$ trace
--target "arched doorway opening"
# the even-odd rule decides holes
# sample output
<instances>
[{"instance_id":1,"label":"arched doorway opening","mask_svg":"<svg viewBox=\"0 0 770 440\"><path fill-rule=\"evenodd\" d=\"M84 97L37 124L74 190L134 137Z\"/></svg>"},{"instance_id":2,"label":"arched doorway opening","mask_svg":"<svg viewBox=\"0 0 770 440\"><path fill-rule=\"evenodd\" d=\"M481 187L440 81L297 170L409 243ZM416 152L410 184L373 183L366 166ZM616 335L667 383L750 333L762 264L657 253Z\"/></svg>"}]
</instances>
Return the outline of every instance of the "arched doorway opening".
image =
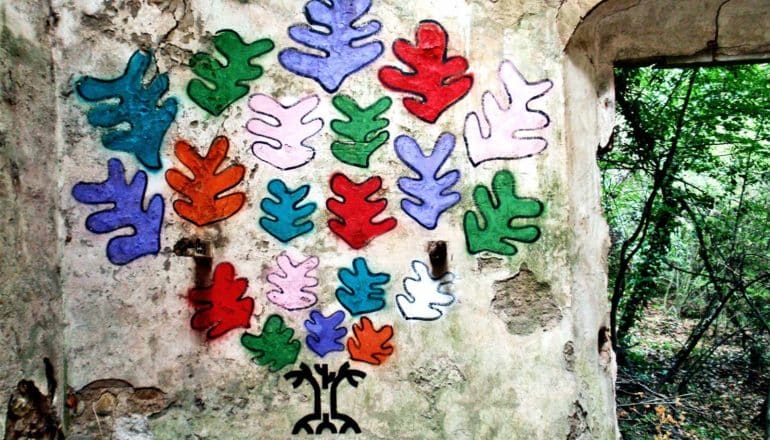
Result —
<instances>
[{"instance_id":1,"label":"arched doorway opening","mask_svg":"<svg viewBox=\"0 0 770 440\"><path fill-rule=\"evenodd\" d=\"M607 0L588 2L565 2L560 13L560 31L565 41L564 76L565 110L565 140L570 153L568 166L571 180L580 184L571 186L572 226L576 234L595 236L598 228L607 230L602 218L600 177L596 161L597 151L610 147L615 123L615 78L612 69L619 64L655 64L659 66L696 66L767 61L770 57L770 2L763 0L653 0L647 1ZM615 344L617 298L607 304L606 278L595 277L575 290L583 289L586 301L598 301L600 310L603 305L608 315L606 326L610 327ZM580 271L606 274L608 240L575 249ZM585 317L589 325L591 317Z\"/></svg>"}]
</instances>

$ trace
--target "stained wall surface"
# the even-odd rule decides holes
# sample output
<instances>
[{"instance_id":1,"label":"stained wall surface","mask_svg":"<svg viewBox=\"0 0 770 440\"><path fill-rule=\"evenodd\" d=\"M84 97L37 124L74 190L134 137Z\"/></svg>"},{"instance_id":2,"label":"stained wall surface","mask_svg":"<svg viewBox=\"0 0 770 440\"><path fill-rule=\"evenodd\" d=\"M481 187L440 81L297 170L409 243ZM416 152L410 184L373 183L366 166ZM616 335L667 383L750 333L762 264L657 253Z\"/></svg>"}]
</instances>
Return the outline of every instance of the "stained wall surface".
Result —
<instances>
[{"instance_id":1,"label":"stained wall surface","mask_svg":"<svg viewBox=\"0 0 770 440\"><path fill-rule=\"evenodd\" d=\"M421 0L264 1L54 1L50 3L20 0L2 3L3 134L3 302L3 405L22 379L32 379L49 399L63 430L72 438L285 438L308 429L331 438L333 429L364 438L446 438L555 439L615 438L612 353L606 341L606 227L601 216L595 148L606 143L612 128L611 65L615 59L699 55L713 33L715 13L731 25L716 36L724 56L763 51L762 35L735 34L751 11L766 10L761 1L705 2L677 45L643 40L644 22L657 21L674 30L688 18L665 2ZM308 31L307 23L331 24L332 33ZM623 14L639 19L639 29L624 25Z\"/></svg>"}]
</instances>

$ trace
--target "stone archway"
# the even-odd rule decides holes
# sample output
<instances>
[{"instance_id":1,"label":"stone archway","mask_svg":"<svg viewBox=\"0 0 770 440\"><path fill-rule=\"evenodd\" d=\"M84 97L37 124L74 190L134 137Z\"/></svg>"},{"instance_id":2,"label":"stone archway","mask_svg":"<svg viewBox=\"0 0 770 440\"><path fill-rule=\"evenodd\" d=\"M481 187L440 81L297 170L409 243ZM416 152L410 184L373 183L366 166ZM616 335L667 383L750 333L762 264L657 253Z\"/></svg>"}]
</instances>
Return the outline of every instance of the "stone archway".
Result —
<instances>
[{"instance_id":1,"label":"stone archway","mask_svg":"<svg viewBox=\"0 0 770 440\"><path fill-rule=\"evenodd\" d=\"M573 288L575 299L591 306L581 310L608 311L606 288L608 237L601 207L600 175L596 160L596 149L608 144L615 122L615 97L613 67L617 62L653 62L666 65L713 64L770 60L770 0L566 0L559 9L557 27L564 49L563 63L565 110L564 141L568 148L568 181L579 183L569 186L571 226L576 236L602 238L594 240L575 240L580 246L572 250L573 274L601 274L605 276L577 276ZM603 381L591 389L595 396L603 396L607 407L614 408L614 392L609 381ZM596 315L576 314L574 325L578 328L596 327L601 333L608 324L596 321ZM600 339L599 364L613 354L607 346L603 354Z\"/></svg>"}]
</instances>

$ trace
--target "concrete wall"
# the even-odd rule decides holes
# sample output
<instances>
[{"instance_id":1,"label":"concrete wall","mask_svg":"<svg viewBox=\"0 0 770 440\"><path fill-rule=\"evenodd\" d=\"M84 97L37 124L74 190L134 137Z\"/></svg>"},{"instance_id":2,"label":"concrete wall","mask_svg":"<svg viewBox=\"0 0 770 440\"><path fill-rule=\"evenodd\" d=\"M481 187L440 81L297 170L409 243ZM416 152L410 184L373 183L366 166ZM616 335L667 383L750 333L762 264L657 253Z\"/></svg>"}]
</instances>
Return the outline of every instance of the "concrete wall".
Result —
<instances>
[{"instance_id":1,"label":"concrete wall","mask_svg":"<svg viewBox=\"0 0 770 440\"><path fill-rule=\"evenodd\" d=\"M45 394L62 393L64 354L63 321L62 309L64 292L60 283L61 246L63 239L60 228L61 215L59 209L59 146L56 123L57 104L51 43L52 22L46 2L29 1L3 5L0 14L0 160L0 210L1 232L0 276L3 281L0 290L0 386L3 391L0 402L8 411L8 417L20 416L34 406L38 407L40 415L34 422L23 420L18 423L34 433L38 422L55 419L56 412L48 398L41 397L38 390ZM10 399L13 392L17 399Z\"/></svg>"},{"instance_id":2,"label":"concrete wall","mask_svg":"<svg viewBox=\"0 0 770 440\"><path fill-rule=\"evenodd\" d=\"M377 20L382 27L364 40L382 42L340 58L359 62L350 68L323 62L307 70L283 50L302 47L287 34L289 26L306 22L302 2L172 1L113 3L82 0L39 5L21 1L3 4L4 93L2 120L5 244L2 299L4 355L1 382L7 399L21 378L31 378L49 399L70 438L286 438L319 397L325 413L336 396L338 410L353 418L363 438L615 438L613 360L606 338L606 226L601 216L595 148L607 139L612 125L611 79L606 68L617 57L659 55L660 47L621 48L622 32L603 33L592 17L622 14L622 5L583 1L375 1L363 20ZM413 41L421 19L437 21L448 35L448 56L464 56L473 77L444 88L428 87L431 102L452 103L411 110L402 103L404 82L379 74L387 65L406 69L390 47L397 38ZM351 166L355 158L330 148L345 130L331 121L344 118L331 98L345 94L365 107L389 96L388 127L353 130L365 144L386 129L390 138L370 156L368 167ZM381 178L376 196L389 202L377 219L393 218L381 226L369 225L364 202L343 215L347 223L363 225L363 237L328 226L335 216L327 207L335 172L358 182ZM276 178L292 190L310 185L303 203L315 203L310 231L261 223L269 183ZM411 137L427 153L445 132L457 139L439 175L455 169L461 177L442 194L424 182L410 190L401 178L417 175L408 167L429 167L400 135ZM482 218L473 192L490 187L500 194L525 198L493 224L501 230L512 219L515 250L472 226L472 218ZM225 147L218 135L230 141L221 169L231 166L229 182L186 187L171 168L188 175L195 156L177 141L184 140L200 155ZM206 76L206 59L195 53L215 53L215 43L237 57L251 50L263 72L242 64L240 73L212 68L222 88L208 96L195 77ZM482 95L489 90L506 105L501 74L514 97L512 111L497 118L489 100L493 142L480 139L471 112L483 117ZM115 141L109 111L98 110L120 102L101 99L121 88L123 108L141 130ZM282 148L270 149L253 132L266 132L250 106L283 119ZM98 82L120 77L128 70L148 83L158 74L169 76L169 90L143 102L136 82ZM380 276L382 299L349 279L356 261ZM406 192L420 192L433 211L401 207ZM114 178L135 178L135 188L98 186L108 178L108 163ZM119 217L88 217L110 200L118 201ZM43 357L50 359L49 376L66 385L47 392ZM282 109L258 94L268 95L287 107L308 96L306 108ZM110 240L132 230L106 231L133 225L141 240ZM439 26L424 22L423 36L441 42ZM519 128L535 139L513 141L505 135ZM247 49L223 29L232 30L247 43L270 38ZM227 280L227 263L248 282ZM739 23L746 10L722 5ZM287 282L275 277L279 262L289 273ZM225 202L210 203L219 190L231 195ZM445 136L436 151L447 152L453 143ZM292 209L278 209L279 220L293 215ZM197 202L185 208L183 192ZM5 427L19 427L18 419L9 418Z\"/></svg>"}]
</instances>

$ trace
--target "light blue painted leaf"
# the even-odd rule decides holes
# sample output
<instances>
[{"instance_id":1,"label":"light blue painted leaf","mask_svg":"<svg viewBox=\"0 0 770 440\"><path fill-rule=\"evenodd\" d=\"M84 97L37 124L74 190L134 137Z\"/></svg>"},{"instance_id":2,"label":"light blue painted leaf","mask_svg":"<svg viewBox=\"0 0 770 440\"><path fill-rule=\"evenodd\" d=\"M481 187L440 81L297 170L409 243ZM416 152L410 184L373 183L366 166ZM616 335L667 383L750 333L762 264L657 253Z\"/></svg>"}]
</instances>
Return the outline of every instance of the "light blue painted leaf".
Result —
<instances>
[{"instance_id":1,"label":"light blue painted leaf","mask_svg":"<svg viewBox=\"0 0 770 440\"><path fill-rule=\"evenodd\" d=\"M426 229L435 229L440 215L460 201L461 197L459 193L450 190L460 179L460 172L456 169L439 176L440 169L450 156L455 146L455 136L449 133L443 133L439 137L432 152L426 156L415 140L403 134L395 139L395 148L397 155L406 165L417 173L418 177L402 177L398 179L397 184L402 191L414 199L402 199L401 204L402 210Z\"/></svg>"},{"instance_id":2,"label":"light blue painted leaf","mask_svg":"<svg viewBox=\"0 0 770 440\"><path fill-rule=\"evenodd\" d=\"M313 201L303 204L299 203L306 198L311 187L306 184L293 191L287 188L283 181L274 178L268 184L267 190L274 198L266 197L261 200L260 207L267 215L260 218L259 223L268 233L282 242L287 243L300 235L308 233L313 230L315 224L307 218L316 210L317 205Z\"/></svg>"}]
</instances>

